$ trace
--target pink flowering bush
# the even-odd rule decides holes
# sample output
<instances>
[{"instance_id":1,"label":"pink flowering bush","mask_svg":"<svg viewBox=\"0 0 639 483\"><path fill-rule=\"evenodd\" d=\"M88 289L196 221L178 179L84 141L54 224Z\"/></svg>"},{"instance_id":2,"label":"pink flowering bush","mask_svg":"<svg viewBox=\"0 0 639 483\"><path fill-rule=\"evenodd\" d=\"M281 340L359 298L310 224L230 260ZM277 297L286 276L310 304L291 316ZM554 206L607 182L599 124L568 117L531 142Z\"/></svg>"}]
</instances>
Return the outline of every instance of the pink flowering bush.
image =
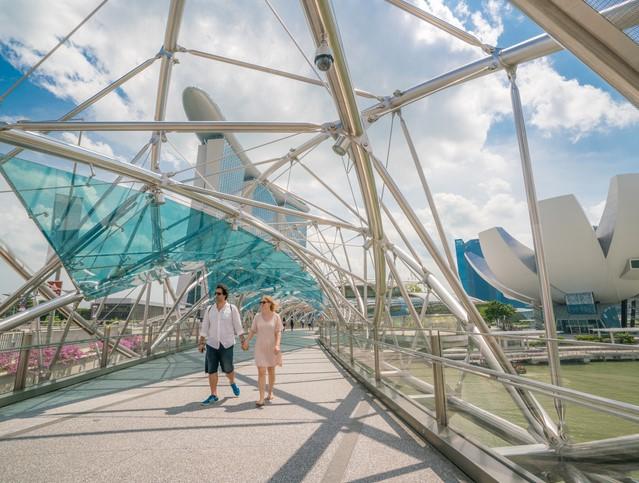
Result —
<instances>
[{"instance_id":1,"label":"pink flowering bush","mask_svg":"<svg viewBox=\"0 0 639 483\"><path fill-rule=\"evenodd\" d=\"M86 356L83 351L78 345L64 345L57 360L57 364L69 365L80 360ZM0 371L5 371L9 374L15 374L17 370L19 355L19 351L9 351L7 352L0 352ZM56 351L56 347L48 347L41 349L43 366L48 368L53 360ZM39 349L32 349L30 353L28 365L29 369L34 369L38 367Z\"/></svg>"},{"instance_id":2,"label":"pink flowering bush","mask_svg":"<svg viewBox=\"0 0 639 483\"><path fill-rule=\"evenodd\" d=\"M61 351L59 360L69 362L74 361L78 361L84 357L85 355L84 351L77 345L64 345Z\"/></svg>"},{"instance_id":3,"label":"pink flowering bush","mask_svg":"<svg viewBox=\"0 0 639 483\"><path fill-rule=\"evenodd\" d=\"M80 346L67 344L63 346L57 361L55 365L70 365L88 356ZM39 353L41 350L43 367L48 368L53 360L57 347L53 346L40 349L32 349L29 358L29 370L38 368ZM0 373L5 372L11 375L16 374L20 352L16 350L0 352ZM135 352L140 352L143 344L142 336L138 335L133 335L121 338L120 345ZM103 345L102 340L88 345L93 350L97 347L101 350Z\"/></svg>"},{"instance_id":4,"label":"pink flowering bush","mask_svg":"<svg viewBox=\"0 0 639 483\"><path fill-rule=\"evenodd\" d=\"M139 352L142 348L142 336L138 335L132 336L127 336L120 339L120 343L119 345L135 352ZM100 350L102 350L103 344L102 340L97 342L89 344L91 349L95 349L96 347ZM111 341L115 343L115 339Z\"/></svg>"},{"instance_id":5,"label":"pink flowering bush","mask_svg":"<svg viewBox=\"0 0 639 483\"><path fill-rule=\"evenodd\" d=\"M17 368L19 353L18 351L13 351L9 352L0 352L0 371L5 371L10 374L14 374L16 372Z\"/></svg>"},{"instance_id":6,"label":"pink flowering bush","mask_svg":"<svg viewBox=\"0 0 639 483\"><path fill-rule=\"evenodd\" d=\"M137 335L135 336L131 336L122 338L120 342L121 345L135 352L139 352L142 348L142 336Z\"/></svg>"}]
</instances>

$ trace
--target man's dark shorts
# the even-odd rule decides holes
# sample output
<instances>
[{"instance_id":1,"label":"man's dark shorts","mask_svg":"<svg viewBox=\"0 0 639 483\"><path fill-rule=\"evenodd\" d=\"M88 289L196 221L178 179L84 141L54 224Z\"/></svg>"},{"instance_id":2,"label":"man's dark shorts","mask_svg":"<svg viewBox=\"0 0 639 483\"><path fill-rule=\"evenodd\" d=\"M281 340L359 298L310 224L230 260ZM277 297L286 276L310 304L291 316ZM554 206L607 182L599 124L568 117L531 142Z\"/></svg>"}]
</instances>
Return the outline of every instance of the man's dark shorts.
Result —
<instances>
[{"instance_id":1,"label":"man's dark shorts","mask_svg":"<svg viewBox=\"0 0 639 483\"><path fill-rule=\"evenodd\" d=\"M222 372L227 374L233 372L234 368L233 363L233 346L226 348L220 343L218 350L206 344L205 369L205 373L210 374L218 372L218 366L221 366Z\"/></svg>"}]
</instances>

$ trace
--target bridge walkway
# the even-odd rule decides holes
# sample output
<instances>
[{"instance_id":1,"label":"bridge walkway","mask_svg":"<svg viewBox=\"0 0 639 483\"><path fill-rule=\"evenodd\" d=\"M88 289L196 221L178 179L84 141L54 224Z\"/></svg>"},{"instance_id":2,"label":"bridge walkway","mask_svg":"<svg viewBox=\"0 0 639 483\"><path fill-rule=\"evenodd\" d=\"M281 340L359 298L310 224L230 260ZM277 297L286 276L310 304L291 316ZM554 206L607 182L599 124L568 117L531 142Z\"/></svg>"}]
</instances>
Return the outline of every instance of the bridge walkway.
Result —
<instances>
[{"instance_id":1,"label":"bridge walkway","mask_svg":"<svg viewBox=\"0 0 639 483\"><path fill-rule=\"evenodd\" d=\"M370 482L385 481L446 482L468 481L467 477L450 462L416 436L329 358L316 343L314 336L301 331L285 332L283 340L284 366L277 372L276 399L263 408L256 408L257 390L257 372L250 352L236 351L237 378L242 391L239 398L234 397L224 377L221 382L219 403L209 408L198 403L208 395L208 384L202 369L202 355L193 350L154 360L0 409L0 465L3 481L218 481L222 482L247 481Z\"/></svg>"}]
</instances>

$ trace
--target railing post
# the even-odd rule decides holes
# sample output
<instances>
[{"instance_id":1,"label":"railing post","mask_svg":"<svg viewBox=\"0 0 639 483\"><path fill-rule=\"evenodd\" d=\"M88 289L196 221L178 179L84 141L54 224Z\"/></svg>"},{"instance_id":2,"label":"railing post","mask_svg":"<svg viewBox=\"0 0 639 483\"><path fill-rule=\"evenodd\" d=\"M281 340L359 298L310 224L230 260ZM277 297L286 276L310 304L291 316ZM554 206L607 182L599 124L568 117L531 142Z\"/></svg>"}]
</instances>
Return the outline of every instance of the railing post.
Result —
<instances>
[{"instance_id":1,"label":"railing post","mask_svg":"<svg viewBox=\"0 0 639 483\"><path fill-rule=\"evenodd\" d=\"M147 357L151 357L151 350L153 338L153 327L152 325L148 325L147 329L147 342L146 353Z\"/></svg>"},{"instance_id":2,"label":"railing post","mask_svg":"<svg viewBox=\"0 0 639 483\"><path fill-rule=\"evenodd\" d=\"M376 383L381 383L381 365L379 347L379 328L374 326L373 329L373 348L374 370L374 376Z\"/></svg>"},{"instance_id":3,"label":"railing post","mask_svg":"<svg viewBox=\"0 0 639 483\"><path fill-rule=\"evenodd\" d=\"M353 343L353 330L352 323L348 325L349 333L349 346L350 360L351 366L354 366L354 362Z\"/></svg>"},{"instance_id":4,"label":"railing post","mask_svg":"<svg viewBox=\"0 0 639 483\"><path fill-rule=\"evenodd\" d=\"M100 364L100 367L103 368L107 367L108 362L109 350L109 340L111 328L110 324L105 324L104 327L103 343L102 348Z\"/></svg>"},{"instance_id":5,"label":"railing post","mask_svg":"<svg viewBox=\"0 0 639 483\"><path fill-rule=\"evenodd\" d=\"M178 323L176 327L176 351L179 351L180 345L180 339L181 333L180 326L181 328L181 323Z\"/></svg>"},{"instance_id":6,"label":"railing post","mask_svg":"<svg viewBox=\"0 0 639 483\"><path fill-rule=\"evenodd\" d=\"M435 404L435 409L437 422L440 427L445 427L448 423L446 401L446 390L444 377L443 366L440 362L433 361L433 369ZM439 331L435 334L431 334L431 340L432 354L437 357L442 357L441 343Z\"/></svg>"},{"instance_id":7,"label":"railing post","mask_svg":"<svg viewBox=\"0 0 639 483\"><path fill-rule=\"evenodd\" d=\"M339 318L336 322L336 349L338 355L340 352L340 325Z\"/></svg>"},{"instance_id":8,"label":"railing post","mask_svg":"<svg viewBox=\"0 0 639 483\"><path fill-rule=\"evenodd\" d=\"M33 337L33 333L23 333L22 337L21 346L14 382L14 391L25 389L27 375L32 342Z\"/></svg>"}]
</instances>

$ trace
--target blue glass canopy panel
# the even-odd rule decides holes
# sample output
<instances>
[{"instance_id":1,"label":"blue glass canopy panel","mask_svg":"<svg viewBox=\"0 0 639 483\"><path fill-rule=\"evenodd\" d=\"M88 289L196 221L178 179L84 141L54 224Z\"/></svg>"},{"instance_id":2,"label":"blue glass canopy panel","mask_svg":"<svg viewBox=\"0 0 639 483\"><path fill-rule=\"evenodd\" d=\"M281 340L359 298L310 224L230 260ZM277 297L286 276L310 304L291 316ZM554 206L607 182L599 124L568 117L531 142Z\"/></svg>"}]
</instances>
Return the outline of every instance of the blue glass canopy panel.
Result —
<instances>
[{"instance_id":1,"label":"blue glass canopy panel","mask_svg":"<svg viewBox=\"0 0 639 483\"><path fill-rule=\"evenodd\" d=\"M302 269L300 264L283 251L277 251L272 244L240 227L234 230L230 224L211 215L168 198L159 204L155 202L154 196L138 183L120 179L116 183L78 174L72 169L63 169L13 157L1 166L0 170L61 260L70 276L89 300L139 285L145 281L191 272L205 266L211 280L226 283L232 291L268 291L276 296L293 295L319 306L323 300L315 279Z\"/></svg>"}]
</instances>

